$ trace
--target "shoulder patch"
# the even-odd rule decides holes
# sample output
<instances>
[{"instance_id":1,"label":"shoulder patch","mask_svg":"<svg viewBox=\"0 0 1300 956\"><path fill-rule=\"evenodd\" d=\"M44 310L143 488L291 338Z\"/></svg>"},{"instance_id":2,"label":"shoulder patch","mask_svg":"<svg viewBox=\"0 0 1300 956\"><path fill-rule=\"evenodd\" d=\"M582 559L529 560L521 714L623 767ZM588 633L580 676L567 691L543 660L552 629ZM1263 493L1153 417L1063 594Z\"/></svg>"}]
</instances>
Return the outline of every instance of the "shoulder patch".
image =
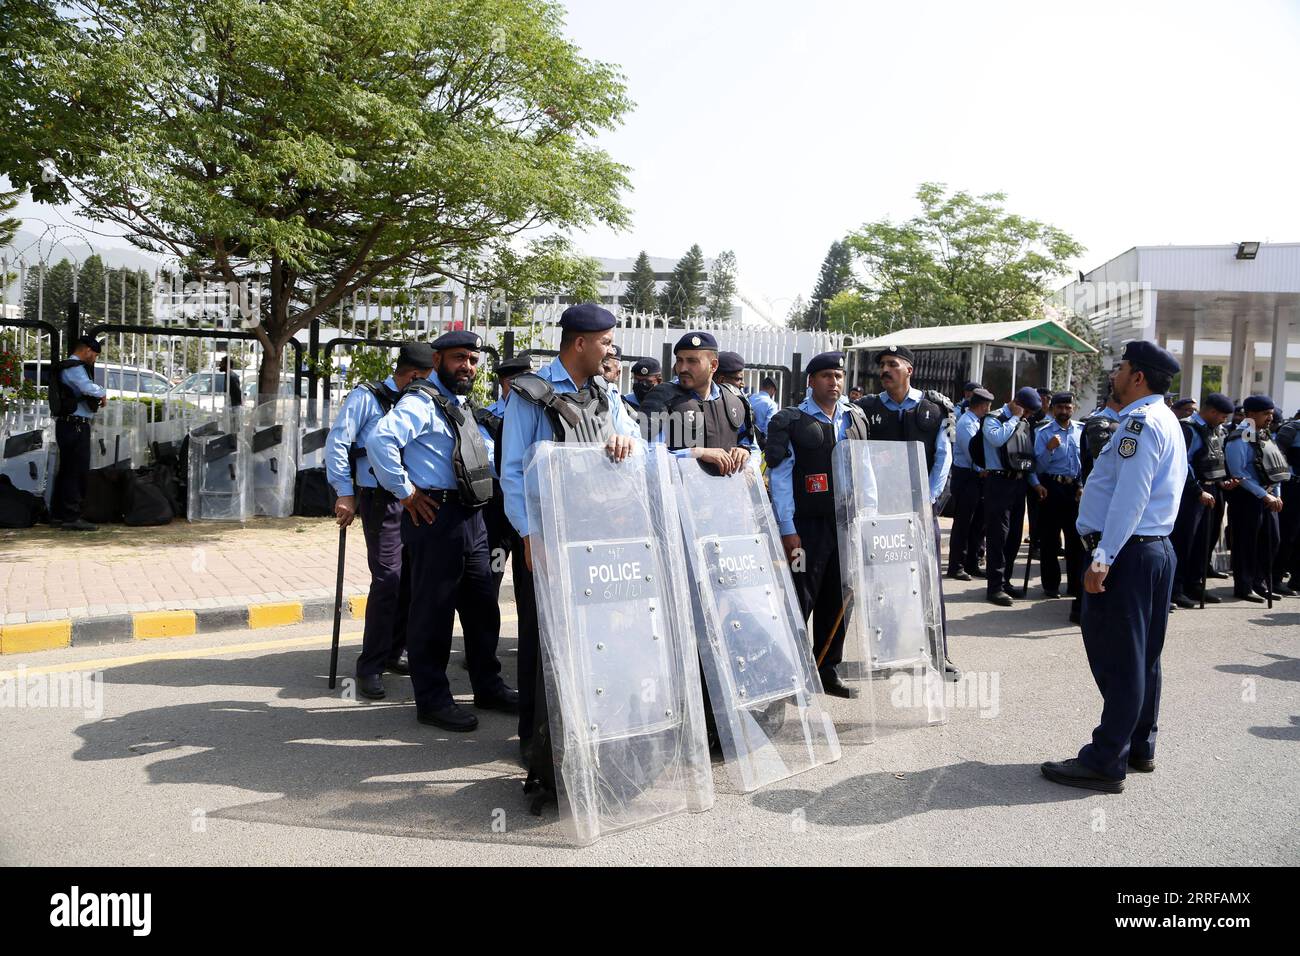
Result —
<instances>
[{"instance_id":1,"label":"shoulder patch","mask_svg":"<svg viewBox=\"0 0 1300 956\"><path fill-rule=\"evenodd\" d=\"M1126 435L1120 441L1118 447L1118 453L1121 458L1130 458L1135 454L1138 446L1136 438Z\"/></svg>"},{"instance_id":2,"label":"shoulder patch","mask_svg":"<svg viewBox=\"0 0 1300 956\"><path fill-rule=\"evenodd\" d=\"M1125 431L1136 435L1141 433L1144 427L1144 422L1138 418L1130 417L1126 425Z\"/></svg>"}]
</instances>

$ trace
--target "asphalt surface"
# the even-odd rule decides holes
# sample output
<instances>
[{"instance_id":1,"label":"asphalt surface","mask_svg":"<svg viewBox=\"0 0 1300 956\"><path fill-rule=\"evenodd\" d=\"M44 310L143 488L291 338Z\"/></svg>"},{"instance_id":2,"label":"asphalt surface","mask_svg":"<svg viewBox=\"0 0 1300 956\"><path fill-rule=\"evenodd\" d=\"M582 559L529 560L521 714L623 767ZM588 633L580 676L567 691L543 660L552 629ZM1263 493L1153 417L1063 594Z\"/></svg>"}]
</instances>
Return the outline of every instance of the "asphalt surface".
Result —
<instances>
[{"instance_id":1,"label":"asphalt surface","mask_svg":"<svg viewBox=\"0 0 1300 956\"><path fill-rule=\"evenodd\" d=\"M569 846L552 809L541 821L527 814L512 716L483 712L475 734L449 734L415 723L408 679L388 676L389 698L381 703L356 702L326 688L328 628L317 625L28 654L0 659L15 692L0 698L0 863L11 865L174 864L797 864L1294 865L1300 861L1300 599L1286 599L1270 611L1237 603L1174 614L1164 657L1164 691L1156 773L1130 776L1123 795L1101 795L1060 787L1040 777L1039 762L1073 755L1088 737L1101 707L1077 630L1066 623L1067 601L1027 601L1005 611L982 602L982 582L947 583L951 654L970 676L945 725L897 731L869 745L845 744L842 759L748 794L740 794L721 765L713 765L718 799L711 810L616 834L580 850ZM69 706L32 706L41 685L51 694L57 677L84 694ZM829 700L837 726L850 726L860 714L851 702ZM350 675L360 624L349 621L341 671ZM513 607L502 647L507 676L514 673ZM458 651L450 670L457 695L470 692ZM103 683L83 682L95 670Z\"/></svg>"}]
</instances>

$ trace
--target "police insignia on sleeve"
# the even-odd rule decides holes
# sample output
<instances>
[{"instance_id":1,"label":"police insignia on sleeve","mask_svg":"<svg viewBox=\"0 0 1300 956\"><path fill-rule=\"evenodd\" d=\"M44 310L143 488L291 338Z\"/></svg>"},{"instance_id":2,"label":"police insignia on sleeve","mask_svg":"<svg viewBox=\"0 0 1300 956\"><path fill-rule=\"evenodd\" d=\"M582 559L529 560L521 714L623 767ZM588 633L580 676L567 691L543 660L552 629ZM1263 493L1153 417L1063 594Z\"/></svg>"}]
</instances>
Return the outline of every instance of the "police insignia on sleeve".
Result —
<instances>
[{"instance_id":1,"label":"police insignia on sleeve","mask_svg":"<svg viewBox=\"0 0 1300 956\"><path fill-rule=\"evenodd\" d=\"M1142 432L1144 425L1140 419L1130 417L1125 430L1135 435L1139 434Z\"/></svg>"},{"instance_id":2,"label":"police insignia on sleeve","mask_svg":"<svg viewBox=\"0 0 1300 956\"><path fill-rule=\"evenodd\" d=\"M1137 447L1137 440L1129 436L1125 436L1121 440L1118 446L1118 453L1120 457L1125 458L1131 457L1136 453Z\"/></svg>"}]
</instances>

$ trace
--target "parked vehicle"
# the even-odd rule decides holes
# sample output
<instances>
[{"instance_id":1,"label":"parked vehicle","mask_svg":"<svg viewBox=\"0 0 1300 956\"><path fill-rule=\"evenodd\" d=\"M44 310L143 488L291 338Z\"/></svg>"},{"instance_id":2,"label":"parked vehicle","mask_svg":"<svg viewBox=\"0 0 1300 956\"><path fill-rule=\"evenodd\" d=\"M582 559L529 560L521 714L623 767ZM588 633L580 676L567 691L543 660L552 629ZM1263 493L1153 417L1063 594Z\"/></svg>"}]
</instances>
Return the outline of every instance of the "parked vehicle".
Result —
<instances>
[{"instance_id":1,"label":"parked vehicle","mask_svg":"<svg viewBox=\"0 0 1300 956\"><path fill-rule=\"evenodd\" d=\"M94 365L93 380L107 391L107 398L127 398L160 397L169 390L169 382L164 375L145 368L98 362ZM48 387L52 378L53 362L26 361L23 367L24 380L40 387Z\"/></svg>"}]
</instances>

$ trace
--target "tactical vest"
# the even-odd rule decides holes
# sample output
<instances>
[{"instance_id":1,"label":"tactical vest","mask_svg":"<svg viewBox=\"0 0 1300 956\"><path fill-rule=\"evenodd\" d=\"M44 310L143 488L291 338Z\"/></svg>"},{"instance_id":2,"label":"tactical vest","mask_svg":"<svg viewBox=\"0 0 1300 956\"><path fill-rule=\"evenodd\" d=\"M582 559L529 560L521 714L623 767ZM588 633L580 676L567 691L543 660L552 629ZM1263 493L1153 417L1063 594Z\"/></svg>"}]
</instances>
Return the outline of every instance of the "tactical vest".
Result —
<instances>
[{"instance_id":1,"label":"tactical vest","mask_svg":"<svg viewBox=\"0 0 1300 956\"><path fill-rule=\"evenodd\" d=\"M776 413L769 422L768 437L765 455L769 468L779 465L790 452L794 453L792 481L796 517L835 517L832 453L837 440L834 427L797 408L787 408ZM866 440L871 431L864 413L855 403L846 412L850 419L845 435L846 439Z\"/></svg>"},{"instance_id":2,"label":"tactical vest","mask_svg":"<svg viewBox=\"0 0 1300 956\"><path fill-rule=\"evenodd\" d=\"M1201 445L1192 457L1191 465L1196 478L1200 482L1216 481L1227 477L1226 458L1222 430L1217 427L1213 428L1186 419L1181 422L1186 442L1190 446L1193 434L1200 437Z\"/></svg>"},{"instance_id":3,"label":"tactical vest","mask_svg":"<svg viewBox=\"0 0 1300 956\"><path fill-rule=\"evenodd\" d=\"M605 385L594 377L574 393L558 393L551 382L534 373L523 373L511 378L511 387L514 392L530 402L541 407L552 427L554 442L603 443L614 434L609 396Z\"/></svg>"},{"instance_id":4,"label":"tactical vest","mask_svg":"<svg viewBox=\"0 0 1300 956\"><path fill-rule=\"evenodd\" d=\"M399 393L393 391L383 382L361 382L358 387L367 391L375 398L381 409L380 417L386 415L393 407L400 397ZM366 450L354 441L349 447L348 452L354 485L357 465L360 459L367 456Z\"/></svg>"},{"instance_id":5,"label":"tactical vest","mask_svg":"<svg viewBox=\"0 0 1300 956\"><path fill-rule=\"evenodd\" d=\"M1023 418L1018 422L1008 441L999 449L1003 470L1025 474L1036 469L1036 457L1034 451L1034 435L1031 423L1028 419ZM974 453L975 443L971 442L972 462L987 468L987 439L984 433L984 422L988 415L980 418L979 447L978 462ZM1011 417L1000 411L996 416L997 420L1004 423L1009 421Z\"/></svg>"},{"instance_id":6,"label":"tactical vest","mask_svg":"<svg viewBox=\"0 0 1300 956\"><path fill-rule=\"evenodd\" d=\"M481 507L491 499L493 488L493 477L486 447L473 415L466 413L466 409L446 396L432 383L424 379L415 379L402 394L413 392L421 393L431 399L451 426L454 438L452 461L462 505L473 508Z\"/></svg>"},{"instance_id":7,"label":"tactical vest","mask_svg":"<svg viewBox=\"0 0 1300 956\"><path fill-rule=\"evenodd\" d=\"M500 474L501 451L504 419L498 416L488 409L475 407L473 413L476 423L488 432L493 441L493 456L496 473Z\"/></svg>"},{"instance_id":8,"label":"tactical vest","mask_svg":"<svg viewBox=\"0 0 1300 956\"><path fill-rule=\"evenodd\" d=\"M1300 419L1293 419L1283 423L1276 436L1278 446L1285 454L1294 471L1300 474Z\"/></svg>"},{"instance_id":9,"label":"tactical vest","mask_svg":"<svg viewBox=\"0 0 1300 956\"><path fill-rule=\"evenodd\" d=\"M1096 461L1118 427L1119 422L1103 415L1095 414L1084 421L1084 435L1088 456L1092 463Z\"/></svg>"},{"instance_id":10,"label":"tactical vest","mask_svg":"<svg viewBox=\"0 0 1300 956\"><path fill-rule=\"evenodd\" d=\"M936 456L938 438L944 422L952 414L932 398L937 393L927 392L915 406L900 413L885 406L879 395L863 396L856 404L864 411L869 429L869 437L873 440L900 441L918 441L924 444L928 471L933 468Z\"/></svg>"},{"instance_id":11,"label":"tactical vest","mask_svg":"<svg viewBox=\"0 0 1300 956\"><path fill-rule=\"evenodd\" d=\"M93 413L99 408L98 399L80 395L69 385L64 382L62 372L77 365L83 367L93 382L92 366L80 359L68 358L53 365L53 380L46 391L52 417L57 418L72 416L77 410L78 405L82 404Z\"/></svg>"},{"instance_id":12,"label":"tactical vest","mask_svg":"<svg viewBox=\"0 0 1300 956\"><path fill-rule=\"evenodd\" d=\"M738 446L741 429L746 428L749 435L754 435L752 408L739 390L730 385L718 383L720 398L701 401L696 393L676 383L662 383L645 396L641 411L651 418L651 430L657 432L655 418L666 412L668 417L662 422L665 445L672 451L696 447L729 450Z\"/></svg>"},{"instance_id":13,"label":"tactical vest","mask_svg":"<svg viewBox=\"0 0 1300 956\"><path fill-rule=\"evenodd\" d=\"M1276 442L1257 432L1257 439L1252 443L1254 450L1251 462L1255 472L1255 476L1259 483L1267 487L1275 483L1289 480L1291 476L1291 469L1285 455ZM1244 439L1241 431L1235 430L1227 436L1225 443Z\"/></svg>"}]
</instances>

